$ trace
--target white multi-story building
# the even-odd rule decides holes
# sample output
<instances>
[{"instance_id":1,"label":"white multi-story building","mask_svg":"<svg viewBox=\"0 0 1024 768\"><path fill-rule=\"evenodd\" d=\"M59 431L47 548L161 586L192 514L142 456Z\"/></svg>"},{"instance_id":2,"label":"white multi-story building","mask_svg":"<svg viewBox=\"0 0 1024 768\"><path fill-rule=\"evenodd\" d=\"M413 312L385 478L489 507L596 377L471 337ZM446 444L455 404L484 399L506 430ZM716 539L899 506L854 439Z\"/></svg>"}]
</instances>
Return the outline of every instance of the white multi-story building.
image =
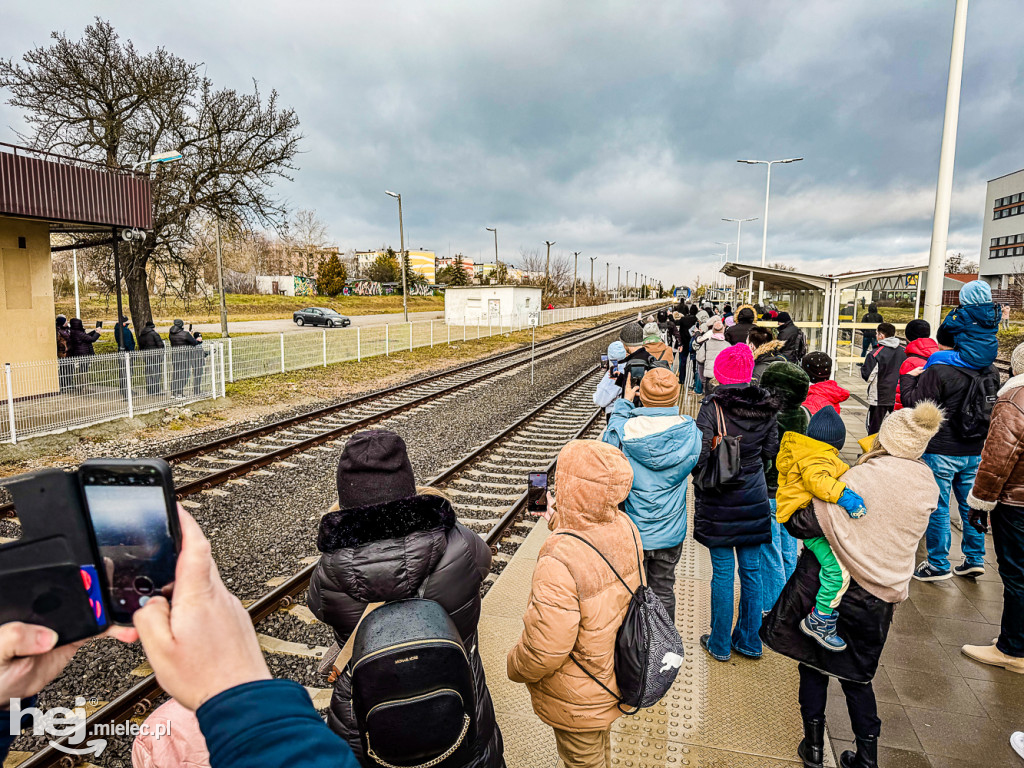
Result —
<instances>
[{"instance_id":1,"label":"white multi-story building","mask_svg":"<svg viewBox=\"0 0 1024 768\"><path fill-rule=\"evenodd\" d=\"M982 240L979 264L979 275L995 289L1008 289L1024 275L1024 169L992 180L988 182Z\"/></svg>"}]
</instances>

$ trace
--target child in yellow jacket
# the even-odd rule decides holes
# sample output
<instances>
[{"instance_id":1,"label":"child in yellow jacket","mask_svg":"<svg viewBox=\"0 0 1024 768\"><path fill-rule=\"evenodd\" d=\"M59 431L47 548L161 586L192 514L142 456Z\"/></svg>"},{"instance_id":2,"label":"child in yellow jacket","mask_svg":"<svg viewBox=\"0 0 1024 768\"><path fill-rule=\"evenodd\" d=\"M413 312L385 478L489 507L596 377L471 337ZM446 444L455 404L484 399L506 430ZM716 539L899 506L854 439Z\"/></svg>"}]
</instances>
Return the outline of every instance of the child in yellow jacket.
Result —
<instances>
[{"instance_id":1,"label":"child in yellow jacket","mask_svg":"<svg viewBox=\"0 0 1024 768\"><path fill-rule=\"evenodd\" d=\"M842 506L852 518L858 518L866 514L863 499L838 479L850 468L838 455L845 443L846 431L840 416L832 407L825 407L818 411L809 422L806 436L792 431L784 433L776 462L779 473L779 486L777 494L777 520L781 523L788 521L795 511L815 497ZM820 585L812 612L800 623L801 630L828 650L841 651L846 649L846 643L836 633L837 618L836 609L849 585L849 573L836 557L824 536L804 540L805 547L813 553L820 565Z\"/></svg>"}]
</instances>

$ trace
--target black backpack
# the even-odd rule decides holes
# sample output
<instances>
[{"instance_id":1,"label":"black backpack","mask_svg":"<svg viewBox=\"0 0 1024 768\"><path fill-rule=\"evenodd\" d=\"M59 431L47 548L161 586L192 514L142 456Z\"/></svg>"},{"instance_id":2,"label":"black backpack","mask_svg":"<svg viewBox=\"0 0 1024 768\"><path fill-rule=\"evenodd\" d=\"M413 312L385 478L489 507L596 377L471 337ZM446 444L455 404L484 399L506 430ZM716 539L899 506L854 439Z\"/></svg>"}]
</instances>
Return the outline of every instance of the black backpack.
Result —
<instances>
[{"instance_id":1,"label":"black backpack","mask_svg":"<svg viewBox=\"0 0 1024 768\"><path fill-rule=\"evenodd\" d=\"M958 437L963 440L978 440L986 437L990 425L992 410L997 399L999 384L998 376L993 375L993 369L988 368L981 371L970 369L959 369L969 377L970 381L961 407L953 417L951 427Z\"/></svg>"},{"instance_id":2,"label":"black backpack","mask_svg":"<svg viewBox=\"0 0 1024 768\"><path fill-rule=\"evenodd\" d=\"M353 708L365 755L374 764L389 768L448 768L465 765L470 760L476 733L476 695L469 657L458 631L445 609L433 600L413 598L385 604L365 616L356 630L350 664Z\"/></svg>"},{"instance_id":3,"label":"black backpack","mask_svg":"<svg viewBox=\"0 0 1024 768\"><path fill-rule=\"evenodd\" d=\"M638 386L647 372L656 368L663 368L671 371L671 366L669 362L661 359L664 352L661 352L658 358L650 357L646 359L636 359L628 361L625 368L625 372L630 375L631 382L634 386Z\"/></svg>"},{"instance_id":4,"label":"black backpack","mask_svg":"<svg viewBox=\"0 0 1024 768\"><path fill-rule=\"evenodd\" d=\"M653 706L668 692L677 675L683 661L684 650L682 640L663 603L648 586L643 584L643 570L637 546L637 560L641 583L633 593L617 635L614 658L615 679L620 691L618 697L570 654L569 658L589 677L619 701L618 709L629 716L643 708ZM603 554L591 543L575 533L561 532L557 534L576 538L591 547L605 562L626 589L631 589ZM633 532L634 544L636 548L636 536Z\"/></svg>"}]
</instances>

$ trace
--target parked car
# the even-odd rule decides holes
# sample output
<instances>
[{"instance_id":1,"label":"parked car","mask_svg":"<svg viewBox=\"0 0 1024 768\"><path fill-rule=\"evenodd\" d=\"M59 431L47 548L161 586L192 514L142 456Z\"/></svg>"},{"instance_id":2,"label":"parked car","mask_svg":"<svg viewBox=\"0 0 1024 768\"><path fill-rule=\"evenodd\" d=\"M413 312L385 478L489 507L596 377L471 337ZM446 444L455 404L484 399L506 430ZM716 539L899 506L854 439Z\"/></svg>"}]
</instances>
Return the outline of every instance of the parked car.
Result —
<instances>
[{"instance_id":1,"label":"parked car","mask_svg":"<svg viewBox=\"0 0 1024 768\"><path fill-rule=\"evenodd\" d=\"M312 325L322 325L330 328L337 327L346 327L351 324L351 320L347 317L342 315L331 309L325 308L307 308L293 313L293 320L297 326Z\"/></svg>"}]
</instances>

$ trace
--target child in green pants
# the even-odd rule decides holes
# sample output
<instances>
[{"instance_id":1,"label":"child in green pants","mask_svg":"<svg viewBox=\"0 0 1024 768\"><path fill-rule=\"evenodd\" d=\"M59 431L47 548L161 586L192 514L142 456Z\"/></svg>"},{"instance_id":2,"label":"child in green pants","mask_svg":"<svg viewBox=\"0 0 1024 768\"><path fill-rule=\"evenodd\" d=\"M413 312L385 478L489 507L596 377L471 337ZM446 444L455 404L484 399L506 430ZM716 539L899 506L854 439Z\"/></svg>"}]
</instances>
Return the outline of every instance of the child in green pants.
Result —
<instances>
[{"instance_id":1,"label":"child in green pants","mask_svg":"<svg viewBox=\"0 0 1024 768\"><path fill-rule=\"evenodd\" d=\"M791 431L784 434L777 460L779 487L777 495L777 520L786 522L795 511L815 497L842 506L852 518L858 518L866 514L863 499L838 479L850 468L837 455L845 443L846 432L842 420L832 407L826 405L810 419L806 436ZM805 547L810 550L820 564L820 585L813 610L801 623L800 630L831 651L843 651L848 646L836 632L838 616L836 610L849 585L850 575L836 557L826 538L817 537L804 540Z\"/></svg>"}]
</instances>

